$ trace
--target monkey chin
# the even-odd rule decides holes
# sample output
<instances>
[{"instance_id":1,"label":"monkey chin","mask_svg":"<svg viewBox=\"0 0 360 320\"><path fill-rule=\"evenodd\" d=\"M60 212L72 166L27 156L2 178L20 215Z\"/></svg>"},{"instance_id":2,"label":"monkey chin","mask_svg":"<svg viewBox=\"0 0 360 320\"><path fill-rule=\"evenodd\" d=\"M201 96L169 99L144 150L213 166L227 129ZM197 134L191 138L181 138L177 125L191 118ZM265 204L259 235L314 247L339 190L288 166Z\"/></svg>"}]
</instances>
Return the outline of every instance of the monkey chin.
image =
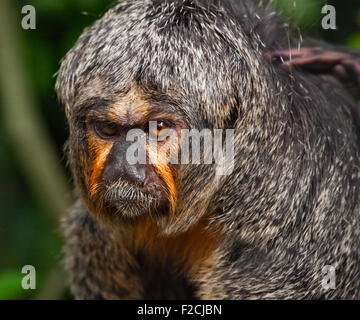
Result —
<instances>
[{"instance_id":1,"label":"monkey chin","mask_svg":"<svg viewBox=\"0 0 360 320\"><path fill-rule=\"evenodd\" d=\"M158 189L147 190L143 190L139 187L135 186L131 186L123 181L119 181L111 185L102 188L101 194L101 198L104 199L104 208L106 212L107 218L111 218L123 220L135 220L138 218L164 214L167 210L168 204L167 198L165 196L163 191Z\"/></svg>"}]
</instances>

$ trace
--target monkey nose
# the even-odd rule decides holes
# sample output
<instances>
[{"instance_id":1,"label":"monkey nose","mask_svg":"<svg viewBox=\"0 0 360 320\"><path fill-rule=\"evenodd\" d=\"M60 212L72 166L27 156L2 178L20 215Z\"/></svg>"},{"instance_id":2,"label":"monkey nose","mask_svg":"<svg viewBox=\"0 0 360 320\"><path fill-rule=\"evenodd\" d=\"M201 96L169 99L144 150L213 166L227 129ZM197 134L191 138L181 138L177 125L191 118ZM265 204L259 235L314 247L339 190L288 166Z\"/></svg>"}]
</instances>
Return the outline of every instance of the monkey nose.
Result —
<instances>
[{"instance_id":1,"label":"monkey nose","mask_svg":"<svg viewBox=\"0 0 360 320\"><path fill-rule=\"evenodd\" d=\"M124 171L123 179L127 180L128 182L136 185L141 187L143 186L146 179L146 167L141 165L129 165L129 166L125 172Z\"/></svg>"},{"instance_id":2,"label":"monkey nose","mask_svg":"<svg viewBox=\"0 0 360 320\"><path fill-rule=\"evenodd\" d=\"M125 163L120 164L115 164L106 166L103 172L102 177L102 181L107 185L111 184L121 179L129 183L130 184L135 185L139 187L143 187L147 174L145 165L137 164L132 165Z\"/></svg>"},{"instance_id":3,"label":"monkey nose","mask_svg":"<svg viewBox=\"0 0 360 320\"><path fill-rule=\"evenodd\" d=\"M130 143L119 142L114 144L106 161L104 167L102 174L102 181L107 185L111 184L120 180L120 179L139 187L143 187L147 175L147 171L146 164L138 163L130 164L126 157L126 151Z\"/></svg>"}]
</instances>

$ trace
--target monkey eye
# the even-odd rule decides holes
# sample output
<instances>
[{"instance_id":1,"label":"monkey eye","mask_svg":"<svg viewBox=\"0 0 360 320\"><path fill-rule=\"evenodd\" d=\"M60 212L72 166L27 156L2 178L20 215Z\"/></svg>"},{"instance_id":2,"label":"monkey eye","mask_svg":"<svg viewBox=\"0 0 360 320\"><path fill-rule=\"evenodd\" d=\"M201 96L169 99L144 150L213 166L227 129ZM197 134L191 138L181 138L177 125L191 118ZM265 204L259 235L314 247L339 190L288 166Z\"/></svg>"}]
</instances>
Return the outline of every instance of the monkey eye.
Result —
<instances>
[{"instance_id":1,"label":"monkey eye","mask_svg":"<svg viewBox=\"0 0 360 320\"><path fill-rule=\"evenodd\" d=\"M101 137L107 138L112 137L118 134L118 128L115 124L108 122L103 121L101 122L99 121L94 123L94 128L97 134Z\"/></svg>"},{"instance_id":2,"label":"monkey eye","mask_svg":"<svg viewBox=\"0 0 360 320\"><path fill-rule=\"evenodd\" d=\"M148 129L149 133L150 136L159 139L165 137L168 132L170 126L163 121L157 121L156 125L155 126L150 124Z\"/></svg>"}]
</instances>

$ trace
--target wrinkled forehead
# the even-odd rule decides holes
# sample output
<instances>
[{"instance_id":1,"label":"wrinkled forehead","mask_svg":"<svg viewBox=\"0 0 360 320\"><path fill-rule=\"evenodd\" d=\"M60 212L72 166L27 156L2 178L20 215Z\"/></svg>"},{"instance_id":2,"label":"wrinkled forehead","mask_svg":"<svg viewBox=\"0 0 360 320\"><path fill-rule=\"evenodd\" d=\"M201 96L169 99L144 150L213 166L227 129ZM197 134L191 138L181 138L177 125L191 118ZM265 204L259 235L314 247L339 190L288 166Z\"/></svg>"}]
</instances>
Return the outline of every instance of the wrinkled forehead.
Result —
<instances>
[{"instance_id":1,"label":"wrinkled forehead","mask_svg":"<svg viewBox=\"0 0 360 320\"><path fill-rule=\"evenodd\" d=\"M152 119L159 119L159 117L171 118L173 123L178 123L184 125L190 123L185 119L190 119L195 116L194 109L179 108L181 101L176 92L170 92L166 95L160 94L156 91L149 91L140 86L135 83L129 88L117 91L109 90L107 80L94 79L82 87L79 92L78 97L73 107L72 114L75 120L80 122L86 119L95 119L109 121L125 127L128 126L143 125Z\"/></svg>"}]
</instances>

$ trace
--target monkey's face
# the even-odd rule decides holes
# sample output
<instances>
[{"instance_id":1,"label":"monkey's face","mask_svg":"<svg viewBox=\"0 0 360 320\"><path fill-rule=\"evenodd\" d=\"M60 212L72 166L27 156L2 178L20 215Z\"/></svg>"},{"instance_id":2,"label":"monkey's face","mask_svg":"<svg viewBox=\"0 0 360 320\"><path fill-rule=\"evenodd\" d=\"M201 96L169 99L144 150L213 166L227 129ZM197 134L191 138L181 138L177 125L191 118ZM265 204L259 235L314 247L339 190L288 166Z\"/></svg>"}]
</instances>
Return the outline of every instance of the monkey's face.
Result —
<instances>
[{"instance_id":1,"label":"monkey's face","mask_svg":"<svg viewBox=\"0 0 360 320\"><path fill-rule=\"evenodd\" d=\"M81 136L83 141L77 141L76 145L82 142L83 147L78 151L80 162L78 166L82 168L82 182L87 203L98 214L104 214L119 217L133 218L143 215L173 213L177 199L177 192L175 168L170 162L170 156L177 155L179 144L179 133L184 124L182 117L177 113L166 111L164 104L159 105L154 101L147 101L140 88L132 88L117 96L116 101L100 100L95 103L83 103L82 119L83 123Z\"/></svg>"},{"instance_id":2,"label":"monkey's face","mask_svg":"<svg viewBox=\"0 0 360 320\"><path fill-rule=\"evenodd\" d=\"M265 111L264 91L267 86L259 75L260 60L251 48L260 47L258 43L250 46L245 35L231 17L213 7L193 1L184 7L181 2L170 5L163 1L122 1L86 30L62 62L57 81L56 88L59 97L64 104L70 127L69 158L77 187L82 191L83 198L91 212L108 216L134 217L148 215L173 215L182 225L172 229L188 228L202 216L216 210L213 202L222 197L219 189L225 180L215 176L215 166L210 164L200 165L175 164L165 159L170 155L177 155L182 129L229 129L238 126L241 137L246 137L246 125L252 130L261 127L257 121ZM132 137L133 129L142 130L137 139L144 141L141 153L147 159L138 163L131 156L134 141L125 137ZM156 121L156 129L150 129L149 121ZM160 138L156 147L152 142L154 136Z\"/></svg>"}]
</instances>

